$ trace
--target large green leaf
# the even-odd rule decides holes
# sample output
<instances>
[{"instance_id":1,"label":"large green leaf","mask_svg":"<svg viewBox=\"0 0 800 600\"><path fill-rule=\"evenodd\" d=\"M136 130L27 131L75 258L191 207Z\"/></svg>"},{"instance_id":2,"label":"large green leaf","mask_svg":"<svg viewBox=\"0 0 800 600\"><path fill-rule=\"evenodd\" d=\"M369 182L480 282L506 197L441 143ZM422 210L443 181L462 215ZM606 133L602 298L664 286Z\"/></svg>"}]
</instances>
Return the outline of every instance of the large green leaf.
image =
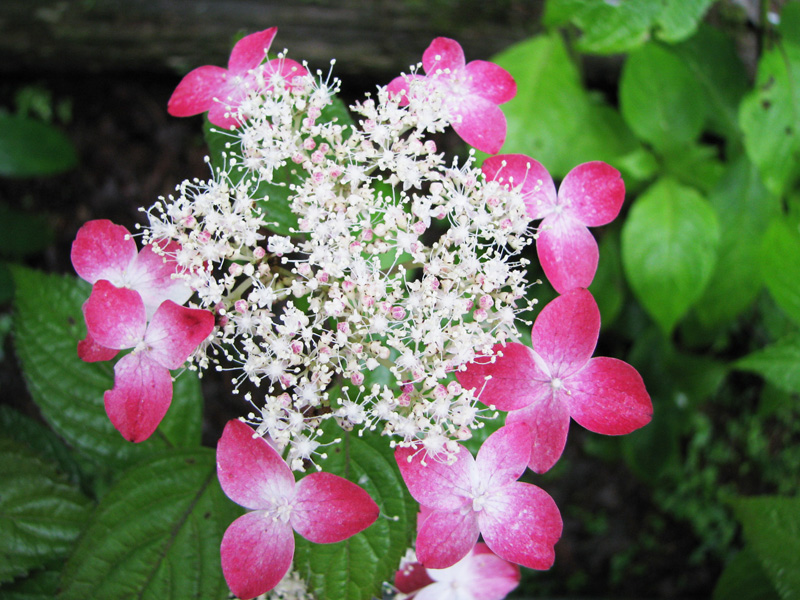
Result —
<instances>
[{"instance_id":1,"label":"large green leaf","mask_svg":"<svg viewBox=\"0 0 800 600\"><path fill-rule=\"evenodd\" d=\"M56 597L60 583L60 572L56 570L45 570L37 570L27 577L4 586L0 590L0 596L5 600L51 600Z\"/></svg>"},{"instance_id":2,"label":"large green leaf","mask_svg":"<svg viewBox=\"0 0 800 600\"><path fill-rule=\"evenodd\" d=\"M535 37L515 45L492 59L510 72L517 82L517 96L502 107L508 122L508 133L502 152L527 154L543 164L555 178L561 178L576 165L590 160L602 160L613 164L617 158L632 152L638 147L635 140L617 112L598 98L590 95L584 88L577 68L569 56L561 38L555 34Z\"/></svg>"},{"instance_id":3,"label":"large green leaf","mask_svg":"<svg viewBox=\"0 0 800 600\"><path fill-rule=\"evenodd\" d=\"M31 395L50 426L72 446L96 462L111 467L123 467L164 448L199 444L202 408L198 382L192 372L183 373L175 383L172 405L164 420L152 437L143 443L133 444L125 440L112 426L104 410L103 393L113 386L113 371L111 362L86 363L79 359L76 352L77 342L86 335L81 306L90 294L90 285L74 278L51 275L16 266L13 271L16 290L15 336L16 348Z\"/></svg>"},{"instance_id":4,"label":"large green leaf","mask_svg":"<svg viewBox=\"0 0 800 600\"><path fill-rule=\"evenodd\" d=\"M764 570L783 600L792 600L800 598L800 497L766 497L739 498L734 501L733 505L736 516L743 526L744 536L749 548L758 558Z\"/></svg>"},{"instance_id":5,"label":"large green leaf","mask_svg":"<svg viewBox=\"0 0 800 600\"><path fill-rule=\"evenodd\" d=\"M50 175L68 170L76 165L78 161L76 152L70 140L60 131L52 126L30 118L0 113L0 176L21 177Z\"/></svg>"},{"instance_id":6,"label":"large green leaf","mask_svg":"<svg viewBox=\"0 0 800 600\"><path fill-rule=\"evenodd\" d=\"M685 152L685 146L698 138L706 119L707 107L705 103L698 100L697 81L686 63L668 48L650 44L631 53L625 63L620 82L620 104L623 117L632 130L643 140L651 144L664 154Z\"/></svg>"},{"instance_id":7,"label":"large green leaf","mask_svg":"<svg viewBox=\"0 0 800 600\"><path fill-rule=\"evenodd\" d=\"M23 575L32 569L41 567L54 560L65 558L81 531L90 513L91 503L83 494L51 465L23 444L5 437L0 437L0 583Z\"/></svg>"},{"instance_id":8,"label":"large green leaf","mask_svg":"<svg viewBox=\"0 0 800 600\"><path fill-rule=\"evenodd\" d=\"M739 369L756 372L777 387L791 393L800 393L800 335L795 334L751 354L737 361L734 366Z\"/></svg>"},{"instance_id":9,"label":"large green leaf","mask_svg":"<svg viewBox=\"0 0 800 600\"><path fill-rule=\"evenodd\" d=\"M787 220L778 218L772 221L763 237L761 247L761 269L765 285L776 303L791 319L800 324L800 231L798 223L791 223Z\"/></svg>"},{"instance_id":10,"label":"large green leaf","mask_svg":"<svg viewBox=\"0 0 800 600\"><path fill-rule=\"evenodd\" d=\"M739 115L740 126L744 134L745 148L752 161L757 165L767 186L773 193L780 195L787 191L800 175L800 78L800 29L797 16L800 12L800 3L788 3L783 9L781 31L782 37L773 48L763 54L759 62L755 88L742 102Z\"/></svg>"},{"instance_id":11,"label":"large green leaf","mask_svg":"<svg viewBox=\"0 0 800 600\"><path fill-rule=\"evenodd\" d=\"M42 251L53 241L53 232L45 215L41 213L34 213L18 210L9 206L4 203L0 203L0 257L5 257L17 259Z\"/></svg>"},{"instance_id":12,"label":"large green leaf","mask_svg":"<svg viewBox=\"0 0 800 600\"><path fill-rule=\"evenodd\" d=\"M174 600L203 599L214 600L227 598L228 590L221 572L219 550L224 529L242 512L224 496L216 477L214 451L199 448L190 450L176 450L150 459L128 470L109 491L95 511L89 525L65 567L62 576L61 600L84 600L88 598Z\"/></svg>"},{"instance_id":13,"label":"large green leaf","mask_svg":"<svg viewBox=\"0 0 800 600\"><path fill-rule=\"evenodd\" d=\"M701 295L713 271L719 239L719 228L716 216L704 198L695 190L668 179L662 179L647 190L635 203L623 228L622 235L622 260L627 279L640 302L665 333L669 334L680 319Z\"/></svg>"},{"instance_id":14,"label":"large green leaf","mask_svg":"<svg viewBox=\"0 0 800 600\"><path fill-rule=\"evenodd\" d=\"M743 157L731 165L726 174L709 196L709 202L715 210L720 224L720 243L717 263L706 290L696 307L697 316L705 326L712 327L729 322L752 304L763 285L761 270L761 241L770 219L778 213L780 207L778 199L767 191L762 183L757 170L747 159Z\"/></svg>"},{"instance_id":15,"label":"large green leaf","mask_svg":"<svg viewBox=\"0 0 800 600\"><path fill-rule=\"evenodd\" d=\"M371 527L345 541L335 544L313 544L297 536L294 568L308 582L308 586L318 600L365 600L380 595L382 582L390 580L398 566L401 558L410 545L416 524L417 505L410 496L400 474L387 438L368 431L361 436L354 432L343 432L332 420L325 423L323 439L330 441L335 436L343 440L327 450L328 459L318 461L323 470L345 477L363 487L381 508L381 515Z\"/></svg>"},{"instance_id":16,"label":"large green leaf","mask_svg":"<svg viewBox=\"0 0 800 600\"><path fill-rule=\"evenodd\" d=\"M714 589L712 600L780 600L774 587L764 571L756 555L750 550L746 548L741 551L727 564Z\"/></svg>"}]
</instances>

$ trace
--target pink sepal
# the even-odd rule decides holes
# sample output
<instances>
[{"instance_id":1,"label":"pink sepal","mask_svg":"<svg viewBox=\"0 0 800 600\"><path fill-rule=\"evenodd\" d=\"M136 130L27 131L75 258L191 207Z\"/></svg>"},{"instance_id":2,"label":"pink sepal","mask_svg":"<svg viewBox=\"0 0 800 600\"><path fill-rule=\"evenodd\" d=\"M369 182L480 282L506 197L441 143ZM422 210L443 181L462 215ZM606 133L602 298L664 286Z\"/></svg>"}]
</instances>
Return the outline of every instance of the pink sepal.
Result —
<instances>
[{"instance_id":1,"label":"pink sepal","mask_svg":"<svg viewBox=\"0 0 800 600\"><path fill-rule=\"evenodd\" d=\"M525 423L516 423L503 426L485 440L480 448L475 461L475 468L477 476L486 490L493 490L514 482L524 473L530 458L530 450L532 441L530 428Z\"/></svg>"},{"instance_id":2,"label":"pink sepal","mask_svg":"<svg viewBox=\"0 0 800 600\"><path fill-rule=\"evenodd\" d=\"M434 581L433 585L429 585L426 589L420 589L415 600L441 600L454 588L467 591L471 600L501 600L520 583L520 567L497 556L484 544L479 542L466 557L448 569L428 569L428 574Z\"/></svg>"},{"instance_id":3,"label":"pink sepal","mask_svg":"<svg viewBox=\"0 0 800 600\"><path fill-rule=\"evenodd\" d=\"M596 240L586 227L570 217L562 216L555 219L543 219L536 243L537 255L548 280L556 291L562 294L579 287L585 288L592 284L599 260L599 252Z\"/></svg>"},{"instance_id":4,"label":"pink sepal","mask_svg":"<svg viewBox=\"0 0 800 600\"><path fill-rule=\"evenodd\" d=\"M119 350L135 347L143 339L147 324L144 304L138 292L127 288L118 288L105 280L99 280L94 284L91 294L83 306L83 310L88 332L95 343L107 348Z\"/></svg>"},{"instance_id":5,"label":"pink sepal","mask_svg":"<svg viewBox=\"0 0 800 600\"><path fill-rule=\"evenodd\" d=\"M171 241L158 243L165 255L156 254L151 244L144 246L130 266L127 273L127 286L138 291L141 295L150 317L164 300L170 300L181 306L190 298L193 292L184 280L172 276L177 272L178 268L176 261L172 257L180 248L178 243Z\"/></svg>"},{"instance_id":6,"label":"pink sepal","mask_svg":"<svg viewBox=\"0 0 800 600\"><path fill-rule=\"evenodd\" d=\"M467 502L463 508L450 511L438 510L431 513L422 524L417 537L416 546L416 554L419 561L428 568L442 569L451 566L463 558L477 542L480 532L476 515L471 506L471 502Z\"/></svg>"},{"instance_id":7,"label":"pink sepal","mask_svg":"<svg viewBox=\"0 0 800 600\"><path fill-rule=\"evenodd\" d=\"M604 225L614 220L619 213L625 197L625 186L618 171L606 163L599 161L580 164L572 169L565 177L559 189L559 200L569 214L587 226L591 227Z\"/></svg>"},{"instance_id":8,"label":"pink sepal","mask_svg":"<svg viewBox=\"0 0 800 600\"><path fill-rule=\"evenodd\" d=\"M516 82L506 70L493 63L476 59L465 66L470 81L477 81L481 84L472 88L474 93L482 96L495 104L502 104L511 100L517 94Z\"/></svg>"},{"instance_id":9,"label":"pink sepal","mask_svg":"<svg viewBox=\"0 0 800 600\"><path fill-rule=\"evenodd\" d=\"M552 468L561 456L565 447L568 435L570 420L570 414L567 404L553 394L551 386L548 381L537 386L542 390L542 397L524 408L509 412L506 419L506 426L522 422L529 426L532 432L532 441L528 465L534 472L542 474Z\"/></svg>"},{"instance_id":10,"label":"pink sepal","mask_svg":"<svg viewBox=\"0 0 800 600\"><path fill-rule=\"evenodd\" d=\"M429 575L426 568L419 562L403 564L400 569L396 572L394 580L395 587L401 592L405 594L411 594L434 582Z\"/></svg>"},{"instance_id":11,"label":"pink sepal","mask_svg":"<svg viewBox=\"0 0 800 600\"><path fill-rule=\"evenodd\" d=\"M170 406L172 395L172 380L169 370L149 358L146 353L132 353L122 357L114 367L115 376L114 387L104 394L105 409L113 425L125 439L137 443L146 440L155 431Z\"/></svg>"},{"instance_id":12,"label":"pink sepal","mask_svg":"<svg viewBox=\"0 0 800 600\"><path fill-rule=\"evenodd\" d=\"M78 342L77 351L79 358L86 362L97 362L111 360L117 355L118 350L104 347L96 343L89 333L87 332L86 338Z\"/></svg>"},{"instance_id":13,"label":"pink sepal","mask_svg":"<svg viewBox=\"0 0 800 600\"><path fill-rule=\"evenodd\" d=\"M455 510L462 506L465 498L469 497L471 490L470 472L472 468L473 458L464 447L459 446L455 462L451 464L428 458L424 464L420 456L424 456L422 449L398 447L395 451L395 457L401 473L412 497L423 506L438 510Z\"/></svg>"},{"instance_id":14,"label":"pink sepal","mask_svg":"<svg viewBox=\"0 0 800 600\"><path fill-rule=\"evenodd\" d=\"M465 66L465 56L462 48L458 42L452 39L443 37L438 37L433 40L429 46L424 52L422 62L425 73L429 75L433 74L438 70L444 71L448 70L452 72Z\"/></svg>"},{"instance_id":15,"label":"pink sepal","mask_svg":"<svg viewBox=\"0 0 800 600\"><path fill-rule=\"evenodd\" d=\"M259 66L267 58L267 53L277 32L277 27L272 27L265 30L250 34L240 39L234 46L229 57L228 70L233 73L244 73Z\"/></svg>"},{"instance_id":16,"label":"pink sepal","mask_svg":"<svg viewBox=\"0 0 800 600\"><path fill-rule=\"evenodd\" d=\"M341 477L326 472L319 472L308 475L297 483L290 525L301 535L313 543L333 543L341 541L365 529L374 523L379 514L379 508L366 491L359 486Z\"/></svg>"},{"instance_id":17,"label":"pink sepal","mask_svg":"<svg viewBox=\"0 0 800 600\"><path fill-rule=\"evenodd\" d=\"M272 447L260 436L254 438L254 432L248 425L237 420L231 420L226 425L217 447L217 473L222 489L231 500L249 509L267 508L272 500L291 497L294 492L295 481L290 468Z\"/></svg>"},{"instance_id":18,"label":"pink sepal","mask_svg":"<svg viewBox=\"0 0 800 600\"><path fill-rule=\"evenodd\" d=\"M143 338L153 359L169 369L177 369L183 364L199 344L205 340L213 330L215 322L214 316L210 311L201 309L193 309L180 306L169 300L162 303L156 311Z\"/></svg>"},{"instance_id":19,"label":"pink sepal","mask_svg":"<svg viewBox=\"0 0 800 600\"><path fill-rule=\"evenodd\" d=\"M496 180L501 183L515 188L521 185L520 192L527 209L528 214L531 219L541 219L551 211L556 202L557 194L552 178L546 169L537 161L525 155L519 154L506 154L487 158L482 165L482 171L488 180Z\"/></svg>"},{"instance_id":20,"label":"pink sepal","mask_svg":"<svg viewBox=\"0 0 800 600\"><path fill-rule=\"evenodd\" d=\"M493 510L487 508L478 513L478 522L485 542L498 557L534 569L544 570L551 567L555 558L554 546L562 534L562 522L559 510L551 497L546 492L533 485L519 482L515 482L496 491L492 501Z\"/></svg>"},{"instance_id":21,"label":"pink sepal","mask_svg":"<svg viewBox=\"0 0 800 600\"><path fill-rule=\"evenodd\" d=\"M579 424L593 432L609 435L620 435L629 433L649 423L652 417L652 403L639 373L630 365L614 358L598 357L590 360L582 370L569 379L568 384L570 393L565 398L570 414Z\"/></svg>"},{"instance_id":22,"label":"pink sepal","mask_svg":"<svg viewBox=\"0 0 800 600\"><path fill-rule=\"evenodd\" d=\"M288 523L278 520L274 520L263 511L254 511L239 517L226 530L222 540L220 551L223 574L228 586L235 595L243 600L248 600L265 593L275 587L286 574L291 564L295 544L292 530Z\"/></svg>"},{"instance_id":23,"label":"pink sepal","mask_svg":"<svg viewBox=\"0 0 800 600\"><path fill-rule=\"evenodd\" d=\"M100 279L115 280L120 273L124 273L130 264L137 256L136 244L125 227L113 224L110 220L101 219L87 222L79 230L71 247L71 260L76 273L83 279L93 284Z\"/></svg>"},{"instance_id":24,"label":"pink sepal","mask_svg":"<svg viewBox=\"0 0 800 600\"><path fill-rule=\"evenodd\" d=\"M466 389L474 389L476 397L484 404L503 411L515 410L527 406L541 395L541 387L532 385L535 379L542 379L543 376L533 360L531 349L524 345L516 343L496 344L492 350L494 357L493 363L488 356L479 357L474 361L466 365L466 370L455 373L459 383Z\"/></svg>"},{"instance_id":25,"label":"pink sepal","mask_svg":"<svg viewBox=\"0 0 800 600\"><path fill-rule=\"evenodd\" d=\"M263 67L264 73L264 77L266 81L271 81L273 77L279 76L286 81L288 87L292 87L292 81L295 77L307 75L308 71L301 64L293 60L285 58L279 58L268 61Z\"/></svg>"},{"instance_id":26,"label":"pink sepal","mask_svg":"<svg viewBox=\"0 0 800 600\"><path fill-rule=\"evenodd\" d=\"M167 110L170 115L177 117L186 117L200 114L209 110L213 103L213 99L225 84L228 76L227 70L217 66L208 65L199 67L191 71L181 80L168 101Z\"/></svg>"},{"instance_id":27,"label":"pink sepal","mask_svg":"<svg viewBox=\"0 0 800 600\"><path fill-rule=\"evenodd\" d=\"M502 146L506 137L507 125L506 119L501 109L492 101L477 95L473 95L463 101L455 102L452 111L455 117L451 124L453 128L464 141L477 149L490 154L496 154Z\"/></svg>"}]
</instances>

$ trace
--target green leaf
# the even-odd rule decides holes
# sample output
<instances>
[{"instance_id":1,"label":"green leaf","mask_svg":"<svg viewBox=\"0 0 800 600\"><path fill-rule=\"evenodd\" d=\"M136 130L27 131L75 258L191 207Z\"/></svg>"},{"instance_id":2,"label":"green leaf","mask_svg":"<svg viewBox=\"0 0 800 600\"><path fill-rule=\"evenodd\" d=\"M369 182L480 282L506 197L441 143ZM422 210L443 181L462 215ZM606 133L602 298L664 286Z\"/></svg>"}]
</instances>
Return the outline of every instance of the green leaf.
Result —
<instances>
[{"instance_id":1,"label":"green leaf","mask_svg":"<svg viewBox=\"0 0 800 600\"><path fill-rule=\"evenodd\" d=\"M744 156L734 162L708 198L716 213L720 226L720 242L717 263L706 290L696 307L697 316L701 323L707 327L722 325L732 320L752 304L763 285L761 270L761 242L770 219L779 213L780 207L778 199L767 191L762 183L757 170Z\"/></svg>"},{"instance_id":2,"label":"green leaf","mask_svg":"<svg viewBox=\"0 0 800 600\"><path fill-rule=\"evenodd\" d=\"M602 316L602 329L607 329L621 312L625 294L625 284L622 271L619 234L615 231L606 231L599 243L600 258L597 271L589 289L592 293L596 300Z\"/></svg>"},{"instance_id":3,"label":"green leaf","mask_svg":"<svg viewBox=\"0 0 800 600\"><path fill-rule=\"evenodd\" d=\"M4 586L0 590L0 596L5 600L51 600L56 597L60 583L60 572L55 570L38 570L25 578Z\"/></svg>"},{"instance_id":4,"label":"green leaf","mask_svg":"<svg viewBox=\"0 0 800 600\"><path fill-rule=\"evenodd\" d=\"M648 44L630 54L624 66L620 82L620 108L625 121L639 138L651 144L664 154L685 152L685 146L695 141L698 137L706 120L707 108L705 104L697 101L697 83L687 64L669 49L652 44Z\"/></svg>"},{"instance_id":5,"label":"green leaf","mask_svg":"<svg viewBox=\"0 0 800 600\"><path fill-rule=\"evenodd\" d=\"M733 503L734 513L743 526L744 536L749 548L758 558L764 570L783 600L790 600L800 598L800 498L796 497L764 497L738 498Z\"/></svg>"},{"instance_id":6,"label":"green leaf","mask_svg":"<svg viewBox=\"0 0 800 600\"><path fill-rule=\"evenodd\" d=\"M88 518L91 509L90 501L51 466L26 446L5 437L0 438L0 547L0 583L23 575L32 569L39 568L54 560L65 558Z\"/></svg>"},{"instance_id":7,"label":"green leaf","mask_svg":"<svg viewBox=\"0 0 800 600\"><path fill-rule=\"evenodd\" d=\"M96 463L112 467L124 467L164 448L199 443L202 407L199 401L199 384L181 380L195 378L192 372L182 374L176 383L171 407L162 423L150 439L140 444L133 444L125 440L112 426L105 412L103 400L104 391L113 388L113 370L110 362L86 363L79 359L76 352L77 342L86 335L81 306L90 294L90 285L74 278L50 275L20 267L13 267L16 290L15 339L17 352L30 393L48 424L72 446Z\"/></svg>"},{"instance_id":8,"label":"green leaf","mask_svg":"<svg viewBox=\"0 0 800 600\"><path fill-rule=\"evenodd\" d=\"M614 163L616 158L633 152L637 147L637 143L617 112L597 97L589 94L584 88L577 68L570 58L560 37L555 34L529 39L511 47L492 60L510 72L517 82L517 96L502 107L508 122L508 133L502 152L527 154L543 164L556 179L561 178L576 165L587 161L598 160Z\"/></svg>"},{"instance_id":9,"label":"green leaf","mask_svg":"<svg viewBox=\"0 0 800 600\"><path fill-rule=\"evenodd\" d=\"M663 7L655 19L656 29L656 37L667 42L677 42L687 38L695 33L706 12L716 0L653 0L652 4L662 4Z\"/></svg>"},{"instance_id":10,"label":"green leaf","mask_svg":"<svg viewBox=\"0 0 800 600\"><path fill-rule=\"evenodd\" d=\"M53 241L53 233L47 218L41 213L34 214L14 209L4 203L0 203L0 256L17 259L42 251Z\"/></svg>"},{"instance_id":11,"label":"green leaf","mask_svg":"<svg viewBox=\"0 0 800 600\"><path fill-rule=\"evenodd\" d=\"M734 365L738 369L755 372L780 389L792 393L800 393L800 335L796 334L785 338L775 343L749 355L737 361Z\"/></svg>"},{"instance_id":12,"label":"green leaf","mask_svg":"<svg viewBox=\"0 0 800 600\"><path fill-rule=\"evenodd\" d=\"M88 598L135 598L143 600L225 599L228 592L220 567L219 548L224 530L241 512L222 492L216 477L214 451L199 448L190 450L179 450L151 458L124 473L95 510L90 523L63 570L60 600L84 600Z\"/></svg>"},{"instance_id":13,"label":"green leaf","mask_svg":"<svg viewBox=\"0 0 800 600\"><path fill-rule=\"evenodd\" d=\"M735 555L733 559L727 564L714 589L712 600L780 600L777 592L762 567L756 555L750 549L746 548Z\"/></svg>"},{"instance_id":14,"label":"green leaf","mask_svg":"<svg viewBox=\"0 0 800 600\"><path fill-rule=\"evenodd\" d=\"M307 579L309 589L318 600L359 600L381 595L382 582L391 580L401 558L409 546L416 527L417 505L410 496L400 474L387 438L368 431L361 436L354 432L344 432L331 420L324 424L325 434L322 439L329 441L336 437L341 438L342 442L330 447L327 460L317 461L323 470L346 478L363 487L380 507L382 516L368 529L342 542L334 544L312 544L298 536L293 568Z\"/></svg>"},{"instance_id":15,"label":"green leaf","mask_svg":"<svg viewBox=\"0 0 800 600\"><path fill-rule=\"evenodd\" d=\"M800 224L788 222L784 219L775 219L771 223L763 237L761 248L761 270L765 284L776 303L786 314L796 322L800 324Z\"/></svg>"},{"instance_id":16,"label":"green leaf","mask_svg":"<svg viewBox=\"0 0 800 600\"><path fill-rule=\"evenodd\" d=\"M635 294L644 307L667 335L701 295L713 271L719 239L719 226L713 210L697 191L669 179L661 179L638 198L631 210L622 232L622 256L624 271Z\"/></svg>"},{"instance_id":17,"label":"green leaf","mask_svg":"<svg viewBox=\"0 0 800 600\"><path fill-rule=\"evenodd\" d=\"M744 98L740 107L739 120L744 136L744 144L749 157L759 168L766 185L775 195L781 195L791 187L800 174L800 76L800 30L791 24L798 20L791 16L800 13L800 3L789 3L784 7L780 31L783 37L772 49L764 53L759 62L754 90Z\"/></svg>"},{"instance_id":18,"label":"green leaf","mask_svg":"<svg viewBox=\"0 0 800 600\"><path fill-rule=\"evenodd\" d=\"M71 142L64 134L52 126L30 118L0 113L0 176L17 177L43 176L59 173L73 168L78 162L77 155Z\"/></svg>"}]
</instances>

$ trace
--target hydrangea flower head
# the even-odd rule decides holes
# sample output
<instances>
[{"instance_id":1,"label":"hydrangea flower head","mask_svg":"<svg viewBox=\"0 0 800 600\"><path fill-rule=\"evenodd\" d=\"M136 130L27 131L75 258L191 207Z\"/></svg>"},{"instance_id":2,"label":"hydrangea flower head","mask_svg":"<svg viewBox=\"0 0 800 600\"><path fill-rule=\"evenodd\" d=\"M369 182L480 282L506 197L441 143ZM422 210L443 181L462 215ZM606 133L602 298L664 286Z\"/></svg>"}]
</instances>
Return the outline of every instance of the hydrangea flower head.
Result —
<instances>
[{"instance_id":1,"label":"hydrangea flower head","mask_svg":"<svg viewBox=\"0 0 800 600\"><path fill-rule=\"evenodd\" d=\"M505 117L498 105L510 100L516 95L516 83L507 71L495 64L479 60L465 63L465 55L459 43L449 38L440 37L433 40L423 54L422 63L426 76L406 75L395 78L387 87L392 95L407 95L438 93L442 95L450 123L463 140L479 150L492 154L499 152L505 139L507 126ZM408 103L407 97L401 101Z\"/></svg>"},{"instance_id":2,"label":"hydrangea flower head","mask_svg":"<svg viewBox=\"0 0 800 600\"><path fill-rule=\"evenodd\" d=\"M222 568L226 580L233 593L243 599L249 599L269 591L279 583L290 567L295 547L293 530L313 543L332 543L342 541L369 527L378 518L379 508L363 488L343 478L324 472L312 473L296 483L292 471L275 450L244 423L233 419L226 426L217 448L217 472L222 489L231 500L250 510L231 524L224 534L221 547Z\"/></svg>"},{"instance_id":3,"label":"hydrangea flower head","mask_svg":"<svg viewBox=\"0 0 800 600\"><path fill-rule=\"evenodd\" d=\"M587 228L607 224L616 218L624 201L625 187L618 171L604 162L596 161L578 165L566 175L557 193L551 176L540 163L526 156L517 154L490 157L482 164L482 170L488 179L521 188L530 217L535 220L541 219L536 244L539 259L546 276L557 292L562 294L574 288L588 288L594 278L599 258L597 242Z\"/></svg>"},{"instance_id":4,"label":"hydrangea flower head","mask_svg":"<svg viewBox=\"0 0 800 600\"><path fill-rule=\"evenodd\" d=\"M537 317L532 330L532 348L516 343L495 345L492 356L478 359L456 375L465 388L475 389L481 402L509 412L506 422L510 424L523 422L531 428L533 435L530 457L530 469L540 473L549 470L562 454L567 439L570 417L592 432L610 435L626 434L647 424L652 419L652 404L641 377L633 367L619 359L600 357L592 358L600 331L600 314L593 296L586 289L575 289L549 302Z\"/></svg>"},{"instance_id":5,"label":"hydrangea flower head","mask_svg":"<svg viewBox=\"0 0 800 600\"><path fill-rule=\"evenodd\" d=\"M427 460L419 448L398 447L395 456L404 480L411 494L429 513L419 527L415 551L420 562L428 568L444 569L455 564L469 553L481 535L489 548L502 559L535 569L548 569L554 562L554 545L561 535L562 525L560 514L552 498L537 486L516 481L525 470L530 456L531 431L525 423L515 423L501 428L486 439L475 458L460 444L452 461Z\"/></svg>"},{"instance_id":6,"label":"hydrangea flower head","mask_svg":"<svg viewBox=\"0 0 800 600\"><path fill-rule=\"evenodd\" d=\"M244 99L260 85L259 80L268 81L273 77L289 79L297 75L304 75L308 71L297 62L283 58L274 59L264 63L270 46L277 32L277 28L273 27L266 30L254 33L244 37L236 43L231 53L227 69L210 65L196 68L184 77L168 101L168 111L171 115L179 117L191 116L208 111L208 119L212 124L225 128L238 127L243 119L236 111Z\"/></svg>"}]
</instances>

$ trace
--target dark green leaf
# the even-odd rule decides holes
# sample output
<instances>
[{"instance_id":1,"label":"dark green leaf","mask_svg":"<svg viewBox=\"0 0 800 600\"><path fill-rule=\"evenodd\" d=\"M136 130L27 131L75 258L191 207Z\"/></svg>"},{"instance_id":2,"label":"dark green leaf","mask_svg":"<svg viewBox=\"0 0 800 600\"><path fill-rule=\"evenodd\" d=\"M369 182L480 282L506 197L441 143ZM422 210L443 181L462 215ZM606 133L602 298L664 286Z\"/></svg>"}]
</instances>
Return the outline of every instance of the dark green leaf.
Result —
<instances>
[{"instance_id":1,"label":"dark green leaf","mask_svg":"<svg viewBox=\"0 0 800 600\"><path fill-rule=\"evenodd\" d=\"M66 557L73 543L80 533L90 513L92 503L72 485L49 464L24 445L5 437L0 438L0 583L23 575L32 569L39 568L54 560Z\"/></svg>"},{"instance_id":2,"label":"dark green leaf","mask_svg":"<svg viewBox=\"0 0 800 600\"><path fill-rule=\"evenodd\" d=\"M595 297L602 316L602 325L604 329L611 325L621 311L625 293L625 284L622 271L619 236L616 231L608 231L601 239L599 243L600 258L597 271L589 289Z\"/></svg>"},{"instance_id":3,"label":"dark green leaf","mask_svg":"<svg viewBox=\"0 0 800 600\"><path fill-rule=\"evenodd\" d=\"M55 570L39 570L34 572L25 578L4 586L0 590L0 596L5 600L51 600L56 597L60 583L60 572Z\"/></svg>"},{"instance_id":4,"label":"dark green leaf","mask_svg":"<svg viewBox=\"0 0 800 600\"><path fill-rule=\"evenodd\" d=\"M800 393L800 335L794 334L737 361L734 365L738 369L756 372L777 387L787 392Z\"/></svg>"},{"instance_id":5,"label":"dark green leaf","mask_svg":"<svg viewBox=\"0 0 800 600\"><path fill-rule=\"evenodd\" d=\"M225 599L228 592L220 567L219 548L225 528L242 512L224 496L216 477L214 451L207 449L180 450L154 457L126 471L104 498L94 513L87 529L66 565L62 577L61 600L84 600L88 598L136 598L142 600Z\"/></svg>"},{"instance_id":6,"label":"dark green leaf","mask_svg":"<svg viewBox=\"0 0 800 600\"><path fill-rule=\"evenodd\" d=\"M86 335L81 306L90 294L90 285L74 278L49 275L16 266L13 271L16 288L15 340L17 353L31 394L49 425L71 445L83 454L98 463L113 467L124 467L164 448L190 443L199 443L202 410L197 384L179 380L195 378L192 372L182 374L176 384L172 405L161 425L149 440L139 444L129 443L113 428L104 410L103 393L113 386L113 371L111 362L85 363L79 359L76 352L77 342Z\"/></svg>"},{"instance_id":7,"label":"dark green leaf","mask_svg":"<svg viewBox=\"0 0 800 600\"><path fill-rule=\"evenodd\" d=\"M363 437L354 432L344 432L331 420L324 425L326 433L322 439L342 438L342 442L330 447L327 460L318 461L323 470L342 476L363 487L381 508L381 515L371 527L345 541L335 544L313 544L298 537L294 567L308 582L309 589L320 600L361 600L380 595L382 582L391 580L402 556L410 545L415 530L418 507L409 494L400 474L387 438L371 432L365 432Z\"/></svg>"},{"instance_id":8,"label":"dark green leaf","mask_svg":"<svg viewBox=\"0 0 800 600\"><path fill-rule=\"evenodd\" d=\"M30 118L0 113L0 176L21 177L50 175L68 170L74 167L78 161L76 152L70 140L62 133L52 126Z\"/></svg>"},{"instance_id":9,"label":"dark green leaf","mask_svg":"<svg viewBox=\"0 0 800 600\"><path fill-rule=\"evenodd\" d=\"M746 548L741 551L727 564L714 589L712 600L780 600L774 587L764 571L756 555L750 550Z\"/></svg>"},{"instance_id":10,"label":"dark green leaf","mask_svg":"<svg viewBox=\"0 0 800 600\"><path fill-rule=\"evenodd\" d=\"M761 244L761 270L765 284L776 304L791 318L796 322L800 324L800 231L797 223L791 223L784 219L775 219L768 227Z\"/></svg>"},{"instance_id":11,"label":"dark green leaf","mask_svg":"<svg viewBox=\"0 0 800 600\"><path fill-rule=\"evenodd\" d=\"M0 256L8 258L18 259L44 250L53 240L52 230L48 221L43 214L39 213L34 214L17 210L10 207L0 202Z\"/></svg>"}]
</instances>

